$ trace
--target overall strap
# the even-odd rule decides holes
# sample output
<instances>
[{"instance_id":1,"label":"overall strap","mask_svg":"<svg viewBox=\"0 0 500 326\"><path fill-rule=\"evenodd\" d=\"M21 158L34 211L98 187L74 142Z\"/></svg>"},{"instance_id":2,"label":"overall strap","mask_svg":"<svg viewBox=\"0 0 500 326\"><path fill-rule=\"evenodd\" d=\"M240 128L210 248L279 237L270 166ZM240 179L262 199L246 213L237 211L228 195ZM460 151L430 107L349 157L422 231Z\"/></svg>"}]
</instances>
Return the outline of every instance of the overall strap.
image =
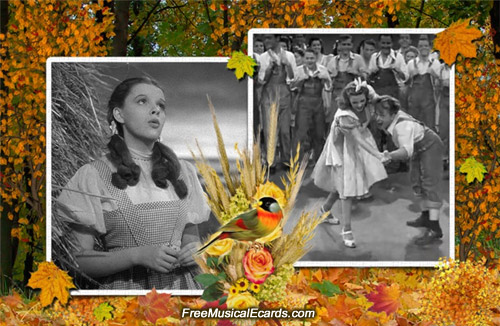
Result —
<instances>
[{"instance_id":1,"label":"overall strap","mask_svg":"<svg viewBox=\"0 0 500 326\"><path fill-rule=\"evenodd\" d=\"M148 238L141 220L138 217L138 212L125 191L114 186L111 182L112 176L112 172L109 166L103 160L96 160L91 163L97 170L101 178L105 184L112 197L117 198L118 209L122 214L129 228L134 239L138 246L147 245L148 243Z\"/></svg>"}]
</instances>

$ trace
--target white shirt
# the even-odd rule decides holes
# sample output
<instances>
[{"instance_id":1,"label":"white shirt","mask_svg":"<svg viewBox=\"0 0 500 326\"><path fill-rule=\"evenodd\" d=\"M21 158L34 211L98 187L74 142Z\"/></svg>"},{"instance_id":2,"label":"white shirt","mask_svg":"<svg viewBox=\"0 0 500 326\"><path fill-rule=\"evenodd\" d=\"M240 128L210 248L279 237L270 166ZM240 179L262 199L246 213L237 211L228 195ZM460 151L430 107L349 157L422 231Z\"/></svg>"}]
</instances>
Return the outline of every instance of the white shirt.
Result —
<instances>
[{"instance_id":1,"label":"white shirt","mask_svg":"<svg viewBox=\"0 0 500 326\"><path fill-rule=\"evenodd\" d=\"M408 68L409 75L413 77L418 74L421 75L428 73L434 77L439 78L441 67L439 61L433 60L429 57L425 60L419 57L417 57L409 61L407 66Z\"/></svg>"},{"instance_id":2,"label":"white shirt","mask_svg":"<svg viewBox=\"0 0 500 326\"><path fill-rule=\"evenodd\" d=\"M328 64L327 67L332 77L337 76L339 72L346 72L352 73L357 75L361 75L367 71L363 58L358 54L350 52L347 60L341 58L340 55L335 56ZM352 59L353 62L349 70L349 63Z\"/></svg>"},{"instance_id":3,"label":"white shirt","mask_svg":"<svg viewBox=\"0 0 500 326\"><path fill-rule=\"evenodd\" d=\"M395 115L394 119L387 129L387 132L391 135L395 145L399 148L403 147L408 154L408 158L412 156L414 151L414 144L419 141L423 139L424 135L424 127L420 124L414 121L401 121L396 124L396 123L400 117L408 118L414 120L411 116L401 110Z\"/></svg>"},{"instance_id":4,"label":"white shirt","mask_svg":"<svg viewBox=\"0 0 500 326\"><path fill-rule=\"evenodd\" d=\"M445 63L441 63L440 68L439 74L439 78L443 86L447 86L448 88L450 81L450 69Z\"/></svg>"},{"instance_id":5,"label":"white shirt","mask_svg":"<svg viewBox=\"0 0 500 326\"><path fill-rule=\"evenodd\" d=\"M281 55L285 55L295 75L297 71L295 56L291 52L284 50L280 48L280 52L278 54L271 49L268 50L259 56L259 62L260 66L259 70L259 74L258 78L260 83L264 83L265 74L267 69L270 65L272 61L276 61L278 65L281 65ZM287 83L292 82L294 78L291 78L287 75L286 79Z\"/></svg>"},{"instance_id":6,"label":"white shirt","mask_svg":"<svg viewBox=\"0 0 500 326\"><path fill-rule=\"evenodd\" d=\"M294 83L296 83L314 76L315 75L321 79L325 79L329 82L325 83L324 90L329 91L330 91L331 87L331 79L328 72L327 68L322 65L318 64L316 64L316 70L313 71L309 69L306 65L302 65L298 67L296 72L295 74Z\"/></svg>"},{"instance_id":7,"label":"white shirt","mask_svg":"<svg viewBox=\"0 0 500 326\"><path fill-rule=\"evenodd\" d=\"M93 230L99 234L105 234L104 212L118 210L118 204L116 199L112 197L105 183L101 178L97 169L92 164L86 164L79 169L67 184L57 200L59 205L66 209L60 209L61 216L71 222L83 225ZM157 187L151 177L152 162L150 153L143 153L129 148L132 159L140 168L140 177L137 185L128 187L124 190L134 205L151 202L173 201L179 198L169 180L169 186L165 189ZM191 163L181 160L180 163L185 182L188 188L187 206L187 223L199 224L209 219L210 209L206 201L202 187L198 179L196 169ZM116 169L105 156L103 160L115 173Z\"/></svg>"},{"instance_id":8,"label":"white shirt","mask_svg":"<svg viewBox=\"0 0 500 326\"><path fill-rule=\"evenodd\" d=\"M404 59L402 55L398 53L391 49L390 53L384 62L382 57L381 52L377 52L372 55L369 65L368 69L370 73L374 73L374 72L378 71L379 67L383 69L390 69L388 68L396 69L402 71L405 77L404 80L408 80L408 69ZM378 66L377 64L378 61Z\"/></svg>"}]
</instances>

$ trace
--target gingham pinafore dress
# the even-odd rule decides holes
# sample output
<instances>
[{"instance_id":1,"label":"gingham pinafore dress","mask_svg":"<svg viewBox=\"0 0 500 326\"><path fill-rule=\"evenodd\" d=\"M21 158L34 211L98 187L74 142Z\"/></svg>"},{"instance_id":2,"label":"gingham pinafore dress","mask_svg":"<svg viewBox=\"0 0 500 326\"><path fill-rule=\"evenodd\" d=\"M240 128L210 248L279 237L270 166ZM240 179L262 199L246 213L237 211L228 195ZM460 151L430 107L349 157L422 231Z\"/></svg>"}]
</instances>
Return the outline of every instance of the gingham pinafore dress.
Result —
<instances>
[{"instance_id":1,"label":"gingham pinafore dress","mask_svg":"<svg viewBox=\"0 0 500 326\"><path fill-rule=\"evenodd\" d=\"M111 182L112 171L108 165L100 159L91 163L97 170L113 198L117 200L118 209L110 212L103 211L106 229L106 233L101 238L105 251L117 251L132 247L151 245L165 245L180 248L183 233L187 220L187 199L179 200L133 204L126 192L113 186ZM109 276L99 280L102 289L173 289L177 290L184 289L201 289L200 285L194 281L195 268L179 267L168 273L160 273L142 266L135 266L127 270Z\"/></svg>"}]
</instances>

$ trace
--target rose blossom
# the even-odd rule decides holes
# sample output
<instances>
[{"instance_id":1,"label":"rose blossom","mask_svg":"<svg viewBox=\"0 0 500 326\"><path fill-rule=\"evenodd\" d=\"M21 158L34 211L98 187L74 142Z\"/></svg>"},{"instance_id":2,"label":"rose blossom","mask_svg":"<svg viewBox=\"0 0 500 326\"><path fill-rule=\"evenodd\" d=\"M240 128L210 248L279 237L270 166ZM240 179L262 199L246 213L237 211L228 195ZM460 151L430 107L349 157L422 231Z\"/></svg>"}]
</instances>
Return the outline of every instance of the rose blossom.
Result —
<instances>
[{"instance_id":1,"label":"rose blossom","mask_svg":"<svg viewBox=\"0 0 500 326\"><path fill-rule=\"evenodd\" d=\"M246 278L253 283L260 284L264 282L268 276L274 272L273 259L268 249L264 248L260 250L251 249L246 253L243 259L243 266Z\"/></svg>"}]
</instances>

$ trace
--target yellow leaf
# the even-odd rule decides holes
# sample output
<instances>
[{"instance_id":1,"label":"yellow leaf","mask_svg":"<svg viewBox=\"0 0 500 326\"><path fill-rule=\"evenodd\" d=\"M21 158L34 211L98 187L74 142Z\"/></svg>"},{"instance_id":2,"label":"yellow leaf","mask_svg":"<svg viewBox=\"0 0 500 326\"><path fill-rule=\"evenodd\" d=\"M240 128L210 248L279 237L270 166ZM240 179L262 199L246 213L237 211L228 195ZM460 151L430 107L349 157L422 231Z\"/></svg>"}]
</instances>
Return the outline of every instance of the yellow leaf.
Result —
<instances>
[{"instance_id":1,"label":"yellow leaf","mask_svg":"<svg viewBox=\"0 0 500 326\"><path fill-rule=\"evenodd\" d=\"M40 299L42 306L47 306L51 304L54 298L58 298L60 302L64 305L68 302L69 294L69 289L75 288L71 277L64 271L60 269L52 262L43 262L39 264L37 271L32 273L28 283L28 286L32 288L41 288Z\"/></svg>"},{"instance_id":2,"label":"yellow leaf","mask_svg":"<svg viewBox=\"0 0 500 326\"><path fill-rule=\"evenodd\" d=\"M252 78L254 71L253 67L257 65L254 59L246 55L239 51L233 51L232 55L227 64L227 69L235 69L235 74L238 79L242 79L246 72Z\"/></svg>"},{"instance_id":3,"label":"yellow leaf","mask_svg":"<svg viewBox=\"0 0 500 326\"><path fill-rule=\"evenodd\" d=\"M459 53L466 57L476 57L476 45L473 44L472 41L481 37L482 33L479 29L470 26L470 19L466 20L460 20L454 23L444 31L438 34L434 42L434 48L440 52L440 58L442 58L446 64L450 66L455 62L456 58Z\"/></svg>"},{"instance_id":4,"label":"yellow leaf","mask_svg":"<svg viewBox=\"0 0 500 326\"><path fill-rule=\"evenodd\" d=\"M25 225L29 224L29 223L28 219L24 218L20 218L18 222L20 224L25 224Z\"/></svg>"},{"instance_id":5,"label":"yellow leaf","mask_svg":"<svg viewBox=\"0 0 500 326\"><path fill-rule=\"evenodd\" d=\"M459 171L462 173L466 173L466 179L468 183L469 183L473 182L475 178L476 179L480 182L482 182L484 175L487 171L483 164L479 162L476 161L474 157L469 157L461 166Z\"/></svg>"},{"instance_id":6,"label":"yellow leaf","mask_svg":"<svg viewBox=\"0 0 500 326\"><path fill-rule=\"evenodd\" d=\"M114 309L113 305L112 307L108 302L104 302L94 309L93 313L97 320L101 321L101 322L105 320L112 319L113 317L112 312Z\"/></svg>"}]
</instances>

